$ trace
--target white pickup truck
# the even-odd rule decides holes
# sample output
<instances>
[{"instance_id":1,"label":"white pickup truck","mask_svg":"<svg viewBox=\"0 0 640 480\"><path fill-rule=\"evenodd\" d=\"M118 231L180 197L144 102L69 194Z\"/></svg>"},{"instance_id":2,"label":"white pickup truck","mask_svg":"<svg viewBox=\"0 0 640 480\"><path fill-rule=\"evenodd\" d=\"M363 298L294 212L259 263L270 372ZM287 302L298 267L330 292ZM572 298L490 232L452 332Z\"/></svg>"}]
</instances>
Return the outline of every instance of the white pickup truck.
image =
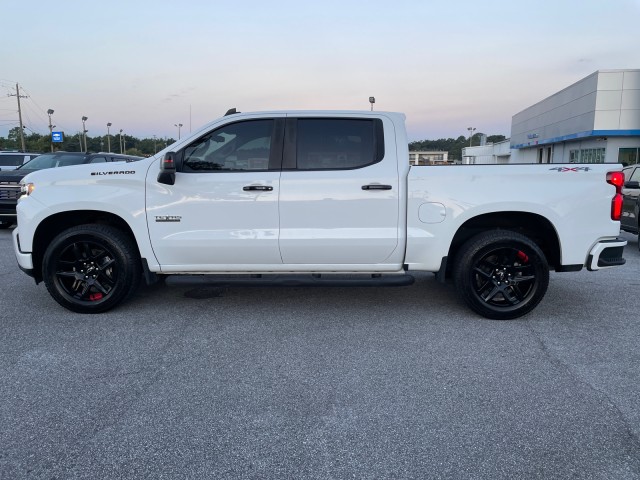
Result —
<instances>
[{"instance_id":1,"label":"white pickup truck","mask_svg":"<svg viewBox=\"0 0 640 480\"><path fill-rule=\"evenodd\" d=\"M412 283L411 272L435 272L437 280L453 279L460 298L479 315L495 319L512 319L530 312L542 299L548 286L549 271L597 270L623 264L624 239L619 238L624 177L618 164L410 166L403 114L379 112L313 111L240 113L233 111L152 157L133 163L93 164L36 172L25 177L18 206L18 226L13 233L14 247L20 268L45 284L55 300L72 311L90 313L106 311L130 297L143 277L149 282L168 275L167 283L230 284L246 281L306 285L399 285Z\"/></svg>"}]
</instances>

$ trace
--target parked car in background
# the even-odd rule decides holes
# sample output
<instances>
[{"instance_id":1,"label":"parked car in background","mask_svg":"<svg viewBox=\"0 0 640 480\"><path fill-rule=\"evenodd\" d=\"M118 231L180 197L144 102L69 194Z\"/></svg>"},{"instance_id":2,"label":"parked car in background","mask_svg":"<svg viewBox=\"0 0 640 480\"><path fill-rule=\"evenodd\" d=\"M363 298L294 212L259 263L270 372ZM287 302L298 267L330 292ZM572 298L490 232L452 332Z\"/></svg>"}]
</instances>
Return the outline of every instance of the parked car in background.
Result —
<instances>
[{"instance_id":1,"label":"parked car in background","mask_svg":"<svg viewBox=\"0 0 640 480\"><path fill-rule=\"evenodd\" d=\"M621 229L634 234L640 234L640 228L640 164L624 167L623 171L625 179L622 190L623 200L623 207L621 221Z\"/></svg>"},{"instance_id":2,"label":"parked car in background","mask_svg":"<svg viewBox=\"0 0 640 480\"><path fill-rule=\"evenodd\" d=\"M40 155L21 153L19 155L32 155L34 158L12 170L0 171L0 229L6 229L16 222L16 205L21 192L19 182L28 174L35 171L52 168L84 164L91 164L113 162L132 162L144 158L135 156L109 153L55 152L54 152ZM13 155L18 155L14 152Z\"/></svg>"},{"instance_id":3,"label":"parked car in background","mask_svg":"<svg viewBox=\"0 0 640 480\"><path fill-rule=\"evenodd\" d=\"M35 153L19 152L15 151L9 152L4 151L0 153L0 171L9 170L13 170L34 158L41 154Z\"/></svg>"}]
</instances>

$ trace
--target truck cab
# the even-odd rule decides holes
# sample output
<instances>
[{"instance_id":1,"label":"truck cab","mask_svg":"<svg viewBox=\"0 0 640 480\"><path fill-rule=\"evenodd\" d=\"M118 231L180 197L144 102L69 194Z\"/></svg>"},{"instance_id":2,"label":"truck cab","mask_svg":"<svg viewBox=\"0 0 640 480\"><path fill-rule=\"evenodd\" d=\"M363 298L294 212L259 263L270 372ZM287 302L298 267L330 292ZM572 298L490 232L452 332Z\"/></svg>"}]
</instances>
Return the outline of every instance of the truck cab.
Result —
<instances>
[{"instance_id":1,"label":"truck cab","mask_svg":"<svg viewBox=\"0 0 640 480\"><path fill-rule=\"evenodd\" d=\"M215 128L175 151L176 176L173 185L161 184L154 175L147 178L147 221L156 259L164 272L186 272L225 268L231 271L272 271L288 264L288 270L335 269L335 265L349 265L350 270L401 270L405 237L405 203L400 201L404 192L399 179L408 169L408 164L403 165L404 172L399 168L393 121L382 115L356 118L338 114L329 118L310 114L297 116L243 117Z\"/></svg>"}]
</instances>

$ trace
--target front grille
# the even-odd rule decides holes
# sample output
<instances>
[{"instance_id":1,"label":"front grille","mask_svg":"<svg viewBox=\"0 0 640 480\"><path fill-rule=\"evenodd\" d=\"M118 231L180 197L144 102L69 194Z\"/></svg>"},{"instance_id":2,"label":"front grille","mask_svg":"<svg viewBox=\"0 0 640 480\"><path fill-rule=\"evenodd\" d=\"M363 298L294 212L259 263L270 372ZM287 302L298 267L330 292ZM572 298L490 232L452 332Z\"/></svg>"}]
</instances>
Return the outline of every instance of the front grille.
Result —
<instances>
[{"instance_id":1,"label":"front grille","mask_svg":"<svg viewBox=\"0 0 640 480\"><path fill-rule=\"evenodd\" d=\"M20 197L21 193L21 187L18 183L10 182L0 182L0 200L16 200Z\"/></svg>"}]
</instances>

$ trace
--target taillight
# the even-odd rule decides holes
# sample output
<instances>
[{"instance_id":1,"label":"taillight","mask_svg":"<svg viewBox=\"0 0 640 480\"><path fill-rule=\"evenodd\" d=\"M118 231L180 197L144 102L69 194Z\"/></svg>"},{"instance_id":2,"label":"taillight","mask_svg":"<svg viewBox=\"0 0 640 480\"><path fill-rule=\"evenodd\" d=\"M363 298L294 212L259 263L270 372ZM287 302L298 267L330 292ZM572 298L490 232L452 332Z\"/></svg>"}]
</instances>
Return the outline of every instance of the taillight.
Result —
<instances>
[{"instance_id":1,"label":"taillight","mask_svg":"<svg viewBox=\"0 0 640 480\"><path fill-rule=\"evenodd\" d=\"M616 193L612 199L611 210L611 219L615 221L619 221L621 217L622 213L623 199L621 191L624 183L624 174L619 171L614 172L608 172L606 178L608 183L614 185L616 189Z\"/></svg>"},{"instance_id":2,"label":"taillight","mask_svg":"<svg viewBox=\"0 0 640 480\"><path fill-rule=\"evenodd\" d=\"M607 175L607 182L615 186L619 189L621 189L624 183L624 175L623 173L619 171L614 171L616 172L608 172Z\"/></svg>"}]
</instances>

